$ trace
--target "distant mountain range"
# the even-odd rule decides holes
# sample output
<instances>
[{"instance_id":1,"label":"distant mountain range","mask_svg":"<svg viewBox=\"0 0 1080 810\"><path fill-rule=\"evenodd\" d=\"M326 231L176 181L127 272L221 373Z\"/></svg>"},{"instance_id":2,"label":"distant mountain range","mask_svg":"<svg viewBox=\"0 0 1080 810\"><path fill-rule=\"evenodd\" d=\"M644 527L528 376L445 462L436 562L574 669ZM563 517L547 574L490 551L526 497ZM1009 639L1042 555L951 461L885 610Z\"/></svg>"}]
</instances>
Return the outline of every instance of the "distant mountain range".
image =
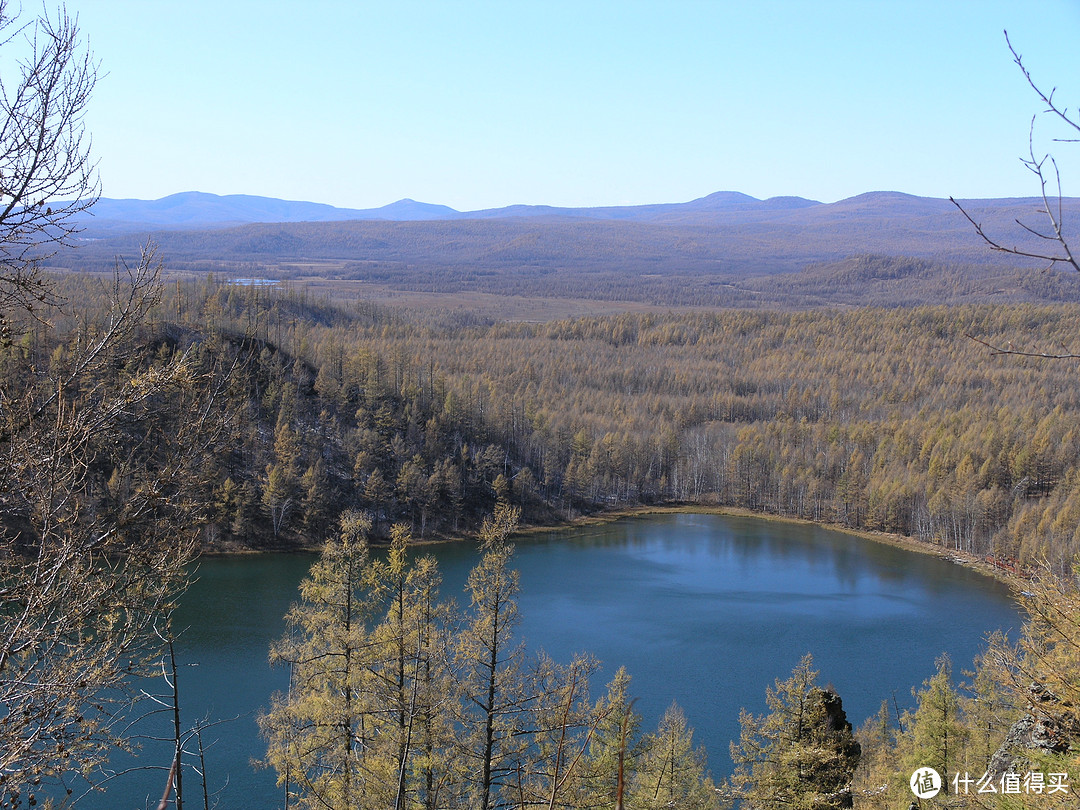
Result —
<instances>
[{"instance_id":1,"label":"distant mountain range","mask_svg":"<svg viewBox=\"0 0 1080 810\"><path fill-rule=\"evenodd\" d=\"M419 221L547 217L645 222L669 221L706 214L787 211L823 205L817 202L797 197L779 197L763 200L736 192L719 192L685 203L579 208L538 205L512 205L508 207L462 212L446 206L403 199L378 208L348 209L313 202L291 201L248 195L218 195L191 191L171 195L157 200L118 199L102 198L83 219L85 225L96 231L118 232L149 227L164 229L187 229L234 226L243 224L347 221L366 220L408 222Z\"/></svg>"},{"instance_id":2,"label":"distant mountain range","mask_svg":"<svg viewBox=\"0 0 1080 810\"><path fill-rule=\"evenodd\" d=\"M872 253L984 264L999 261L951 201L889 192L871 192L828 204L796 197L778 197L762 200L737 192L723 191L684 203L585 208L522 205L468 212L407 199L374 209L344 209L322 204L243 195L222 196L190 191L153 201L101 199L82 220L85 238L122 248L149 234L172 256L261 261L312 259L404 262L411 265L527 267L546 266L633 267L756 274L791 270L813 263ZM1037 198L962 200L965 209L991 233L1010 236L1018 246L1045 249L1032 234L1016 227L1017 219L1042 228L1042 200ZM1080 198L1066 198L1062 203L1069 222L1080 218Z\"/></svg>"},{"instance_id":3,"label":"distant mountain range","mask_svg":"<svg viewBox=\"0 0 1080 810\"><path fill-rule=\"evenodd\" d=\"M352 209L242 195L219 196L191 191L154 201L101 199L83 222L82 247L53 257L53 266L108 270L118 257L131 262L150 236L172 270L291 278L306 275L366 281L396 289L424 291L466 291L558 297L615 298L663 303L733 305L772 301L784 304L884 302L897 303L972 300L1069 300L1077 297L1075 273L1040 277L1042 265L992 251L951 201L892 192L871 192L828 204L796 197L757 198L726 190L684 203L583 208L524 205L470 212L405 199L377 209ZM1048 244L1016 224L1018 220L1045 232L1042 198L961 200L970 215L1003 243L1023 249L1046 249ZM1061 200L1065 224L1080 221L1080 197Z\"/></svg>"},{"instance_id":4,"label":"distant mountain range","mask_svg":"<svg viewBox=\"0 0 1080 810\"><path fill-rule=\"evenodd\" d=\"M375 209L344 209L324 204L247 195L218 195L195 191L174 194L157 200L119 199L101 198L83 219L85 225L96 230L117 231L139 226L172 229L218 227L263 222L316 222L362 220L412 221L459 217L460 213L448 207L421 203L406 199Z\"/></svg>"}]
</instances>

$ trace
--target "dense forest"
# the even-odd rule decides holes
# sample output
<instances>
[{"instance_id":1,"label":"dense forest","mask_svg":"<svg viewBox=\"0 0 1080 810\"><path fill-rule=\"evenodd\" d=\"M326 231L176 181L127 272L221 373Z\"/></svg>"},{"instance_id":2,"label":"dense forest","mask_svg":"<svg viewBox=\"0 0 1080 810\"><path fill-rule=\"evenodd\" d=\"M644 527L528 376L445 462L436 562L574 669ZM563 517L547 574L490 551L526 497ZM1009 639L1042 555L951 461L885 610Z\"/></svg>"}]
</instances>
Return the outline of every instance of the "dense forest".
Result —
<instances>
[{"instance_id":1,"label":"dense forest","mask_svg":"<svg viewBox=\"0 0 1080 810\"><path fill-rule=\"evenodd\" d=\"M405 520L422 539L472 530L501 494L523 508L526 521L551 521L611 506L671 502L721 504L910 536L960 552L1034 565L1046 559L1062 572L1080 547L1074 531L1079 508L1075 363L995 355L979 341L1053 349L1071 342L1076 306L1036 306L638 314L539 323L473 323L466 317L408 313L360 303L345 305L309 298L303 291L234 284L212 279L196 284L171 284L144 330L142 350L163 358L183 349L233 359L236 428L207 468L204 546L315 544L344 508L367 509L377 516L376 535ZM28 365L57 351L55 334L32 328L5 350L7 374L24 375ZM82 322L91 322L92 286L72 275L61 289L88 308Z\"/></svg>"},{"instance_id":2,"label":"dense forest","mask_svg":"<svg viewBox=\"0 0 1080 810\"><path fill-rule=\"evenodd\" d=\"M45 320L9 317L0 362L7 399L52 414L35 446L44 447L67 420L103 410L116 424L108 430L78 427L78 475L59 483L78 493L77 510L55 505L56 522L74 537L97 526L111 527L101 554L145 537L148 556L131 560L158 570L150 602L167 598L188 555L200 549L319 547L355 515L364 515L364 546L474 534L494 511L514 508L530 523L552 523L613 507L668 503L722 505L900 534L1034 574L1049 571L1068 581L1080 541L1075 363L996 354L986 344L1056 351L1069 344L1076 305L1039 305L646 313L532 323L491 322L451 313L415 312L315 298L298 287L238 283L213 278L160 285L150 272L125 282L82 275L56 276L49 290L64 303ZM948 661L916 696L922 713L899 716L888 708L857 735L864 754L858 771L851 736L827 736L839 759L824 783L865 807L891 807L897 791L877 792L867 779L892 782L937 733L963 740L968 761L978 739L987 763L1023 711L1024 669L1034 657L1068 668L1053 652L1058 639L1072 639L1071 591L1037 579L1029 585L1050 607L1039 637L1029 635L1021 652L999 639L964 692ZM735 778L714 794L680 715L668 717L693 776L671 790L705 791L702 807L725 795L772 806L763 798L788 776L770 772L754 747L785 745L783 717L808 700L827 727L835 698L816 684L809 663L769 694L777 717L745 718ZM49 530L35 505L8 500L5 533L15 538ZM584 752L603 721L600 704L575 708L573 750ZM155 558L155 537L170 530L192 543ZM549 763L550 741L522 748L516 756ZM278 654L302 658L308 621ZM587 673L550 662L551 683ZM542 772L528 771L528 791L554 790ZM357 621L355 632L382 632L372 613ZM811 727L799 744L817 750L824 744ZM996 690L991 718L978 690ZM947 725L936 725L926 701L935 701ZM9 431L23 431L17 411L8 411ZM537 717L521 714L536 741ZM461 802L474 789L454 781ZM444 778L462 779L457 759ZM358 595L376 587L361 576ZM584 789L571 779L555 791Z\"/></svg>"}]
</instances>

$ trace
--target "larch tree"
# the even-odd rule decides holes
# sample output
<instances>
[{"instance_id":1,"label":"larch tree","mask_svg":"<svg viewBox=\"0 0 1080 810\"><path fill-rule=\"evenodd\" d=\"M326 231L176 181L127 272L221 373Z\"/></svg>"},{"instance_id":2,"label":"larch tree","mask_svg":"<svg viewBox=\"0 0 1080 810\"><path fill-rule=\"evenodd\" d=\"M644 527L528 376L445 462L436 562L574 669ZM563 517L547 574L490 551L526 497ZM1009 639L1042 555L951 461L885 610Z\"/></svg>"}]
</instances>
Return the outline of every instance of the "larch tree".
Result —
<instances>
[{"instance_id":1,"label":"larch tree","mask_svg":"<svg viewBox=\"0 0 1080 810\"><path fill-rule=\"evenodd\" d=\"M525 730L532 741L526 760L521 763L522 776L517 785L519 802L548 809L582 807L580 793L581 781L586 771L587 755L597 724L598 717L589 695L590 676L598 669L598 663L588 655L578 654L566 665L559 665L545 655L541 655L533 672L536 700L529 712L532 721Z\"/></svg>"},{"instance_id":2,"label":"larch tree","mask_svg":"<svg viewBox=\"0 0 1080 810\"><path fill-rule=\"evenodd\" d=\"M369 785L365 798L365 806L401 809L408 807L436 808L454 794L456 778L454 764L452 686L447 633L450 622L450 606L439 601L440 579L435 559L428 554L411 562L408 558L409 529L401 523L391 529L391 546L385 559L373 562L369 576L369 590L383 617L372 629L372 700L376 710L372 719Z\"/></svg>"},{"instance_id":3,"label":"larch tree","mask_svg":"<svg viewBox=\"0 0 1080 810\"><path fill-rule=\"evenodd\" d=\"M937 669L934 675L925 681L921 689L912 691L918 702L915 711L906 714L903 720L904 731L898 740L903 767L896 781L902 787L916 768L932 767L943 779L942 791L946 793L950 790L947 775L962 769L967 741L967 729L962 720L960 696L953 684L951 660L943 655L936 661Z\"/></svg>"},{"instance_id":4,"label":"larch tree","mask_svg":"<svg viewBox=\"0 0 1080 810\"><path fill-rule=\"evenodd\" d=\"M467 590L470 602L461 628L456 637L455 655L462 705L462 764L469 805L480 810L504 806L500 793L509 785L528 744L520 732L526 723L526 710L536 696L528 682L524 647L514 636L518 615L516 598L519 590L519 575L510 566L514 548L507 539L517 526L520 511L501 503L492 517L484 522L481 532L484 555L468 577Z\"/></svg>"},{"instance_id":5,"label":"larch tree","mask_svg":"<svg viewBox=\"0 0 1080 810\"><path fill-rule=\"evenodd\" d=\"M988 640L988 648L976 656L974 663L974 671L964 673L971 678L961 695L961 709L967 732L966 765L972 765L978 770L988 770L994 755L1002 743L1009 728L1018 718L1020 711L1011 692L1002 665L1001 650L1009 646L1005 636L1001 631L995 631Z\"/></svg>"},{"instance_id":6,"label":"larch tree","mask_svg":"<svg viewBox=\"0 0 1080 810\"><path fill-rule=\"evenodd\" d=\"M896 740L897 730L893 722L891 709L888 701L883 701L877 713L865 721L856 734L861 749L860 760L853 779L852 788L854 804L862 810L888 810L892 805L890 790L895 789L895 774L900 770L897 760Z\"/></svg>"},{"instance_id":7,"label":"larch tree","mask_svg":"<svg viewBox=\"0 0 1080 810\"><path fill-rule=\"evenodd\" d=\"M286 615L287 634L271 648L271 662L290 666L290 684L288 694L274 696L270 710L258 720L268 744L266 763L275 769L288 806L311 808L360 808L362 797L370 790L368 760L375 730L370 669L375 644L368 629L375 607L367 588L371 576L367 535L371 520L359 513L347 512L341 516L339 533L327 541L316 563L300 586L301 599Z\"/></svg>"},{"instance_id":8,"label":"larch tree","mask_svg":"<svg viewBox=\"0 0 1080 810\"><path fill-rule=\"evenodd\" d=\"M598 700L594 708L594 730L589 740L587 753L577 781L577 788L581 806L622 810L628 793L627 782L635 767L641 718L633 709L634 700L629 697L630 677L624 667L620 667L608 685L606 694Z\"/></svg>"},{"instance_id":9,"label":"larch tree","mask_svg":"<svg viewBox=\"0 0 1080 810\"><path fill-rule=\"evenodd\" d=\"M693 745L693 729L689 727L684 712L674 702L664 713L655 732L645 735L641 743L641 752L637 758L626 805L631 810L657 810L661 808L678 808L682 810L713 810L720 807L721 798L707 771L705 750Z\"/></svg>"}]
</instances>

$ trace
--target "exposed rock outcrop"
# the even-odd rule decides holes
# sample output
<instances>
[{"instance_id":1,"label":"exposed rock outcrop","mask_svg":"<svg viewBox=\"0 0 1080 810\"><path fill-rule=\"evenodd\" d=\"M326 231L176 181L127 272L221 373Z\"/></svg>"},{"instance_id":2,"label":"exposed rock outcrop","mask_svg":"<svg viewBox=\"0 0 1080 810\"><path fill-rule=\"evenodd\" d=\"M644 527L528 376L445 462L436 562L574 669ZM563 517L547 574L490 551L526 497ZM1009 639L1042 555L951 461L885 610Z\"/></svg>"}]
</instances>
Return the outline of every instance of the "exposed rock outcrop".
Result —
<instances>
[{"instance_id":1,"label":"exposed rock outcrop","mask_svg":"<svg viewBox=\"0 0 1080 810\"><path fill-rule=\"evenodd\" d=\"M1032 684L1028 689L1030 700L1027 712L1013 724L1001 745L991 758L988 770L991 779L995 781L1008 772L1017 773L1026 770L1033 758L1069 752L1078 730L1066 720L1071 714L1058 711L1061 707L1057 697L1038 684Z\"/></svg>"}]
</instances>

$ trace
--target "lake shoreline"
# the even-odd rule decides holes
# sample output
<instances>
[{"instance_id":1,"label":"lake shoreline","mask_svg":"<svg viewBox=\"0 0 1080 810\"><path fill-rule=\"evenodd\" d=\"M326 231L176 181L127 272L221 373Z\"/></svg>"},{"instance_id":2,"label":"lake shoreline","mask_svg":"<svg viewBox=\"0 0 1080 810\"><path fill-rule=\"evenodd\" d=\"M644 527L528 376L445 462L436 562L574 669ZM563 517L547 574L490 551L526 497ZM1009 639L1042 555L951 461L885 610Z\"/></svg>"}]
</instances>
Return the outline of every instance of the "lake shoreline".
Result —
<instances>
[{"instance_id":1,"label":"lake shoreline","mask_svg":"<svg viewBox=\"0 0 1080 810\"><path fill-rule=\"evenodd\" d=\"M632 675L632 691L645 727L653 727L675 700L695 729L694 742L710 751L713 775L726 776L733 766L726 754L731 740L739 739L738 712L764 710L766 690L812 651L817 671L844 697L844 709L854 725L871 716L891 693L903 699L933 674L933 661L945 651L957 662L969 662L984 649L985 633L1018 629L1022 611L1004 586L968 570L818 526L705 504L666 504L607 510L556 528L527 526L518 538L513 565L521 577L515 638L526 644L529 656L542 650L558 663L586 651L603 664L594 681L599 694L620 666ZM180 629L178 653L184 676L185 712L191 717L244 717L219 727L207 761L208 773L230 777L221 801L230 806L275 807L282 796L272 773L245 765L266 755L253 720L288 683L288 670L269 666L267 650L288 631L285 619L314 558L311 554L247 553L203 559L192 587L178 602L173 624ZM441 602L468 605L467 583L482 551L475 539L462 543L430 542L414 554L436 557ZM89 807L141 806L156 778L147 777ZM166 761L172 752L145 748L142 762Z\"/></svg>"},{"instance_id":2,"label":"lake shoreline","mask_svg":"<svg viewBox=\"0 0 1080 810\"><path fill-rule=\"evenodd\" d=\"M693 503L671 503L617 507L554 522L522 525L515 533L515 538L592 525L603 525L622 519L658 514L707 514L736 517L745 517L766 521L811 526L843 533L873 542L931 556L966 567L1003 583L1018 591L1025 587L1026 579L1020 574L1003 569L977 556L931 544L903 534L850 528L842 525L736 507ZM201 551L197 557L258 555L269 552L319 553L322 544L297 544L284 548L262 549L242 547ZM415 547L474 541L477 535L471 532L457 535L412 539L409 544Z\"/></svg>"},{"instance_id":3,"label":"lake shoreline","mask_svg":"<svg viewBox=\"0 0 1080 810\"><path fill-rule=\"evenodd\" d=\"M709 514L722 516L743 517L772 522L811 526L846 534L874 542L937 558L963 566L1008 585L1016 591L1025 587L1026 581L1023 576L1000 568L977 556L931 544L906 535L870 530L862 530L835 524L735 507L689 503L677 503L626 507L583 516L556 526L527 526L517 531L518 536L580 526L601 525L621 519L656 514Z\"/></svg>"}]
</instances>

